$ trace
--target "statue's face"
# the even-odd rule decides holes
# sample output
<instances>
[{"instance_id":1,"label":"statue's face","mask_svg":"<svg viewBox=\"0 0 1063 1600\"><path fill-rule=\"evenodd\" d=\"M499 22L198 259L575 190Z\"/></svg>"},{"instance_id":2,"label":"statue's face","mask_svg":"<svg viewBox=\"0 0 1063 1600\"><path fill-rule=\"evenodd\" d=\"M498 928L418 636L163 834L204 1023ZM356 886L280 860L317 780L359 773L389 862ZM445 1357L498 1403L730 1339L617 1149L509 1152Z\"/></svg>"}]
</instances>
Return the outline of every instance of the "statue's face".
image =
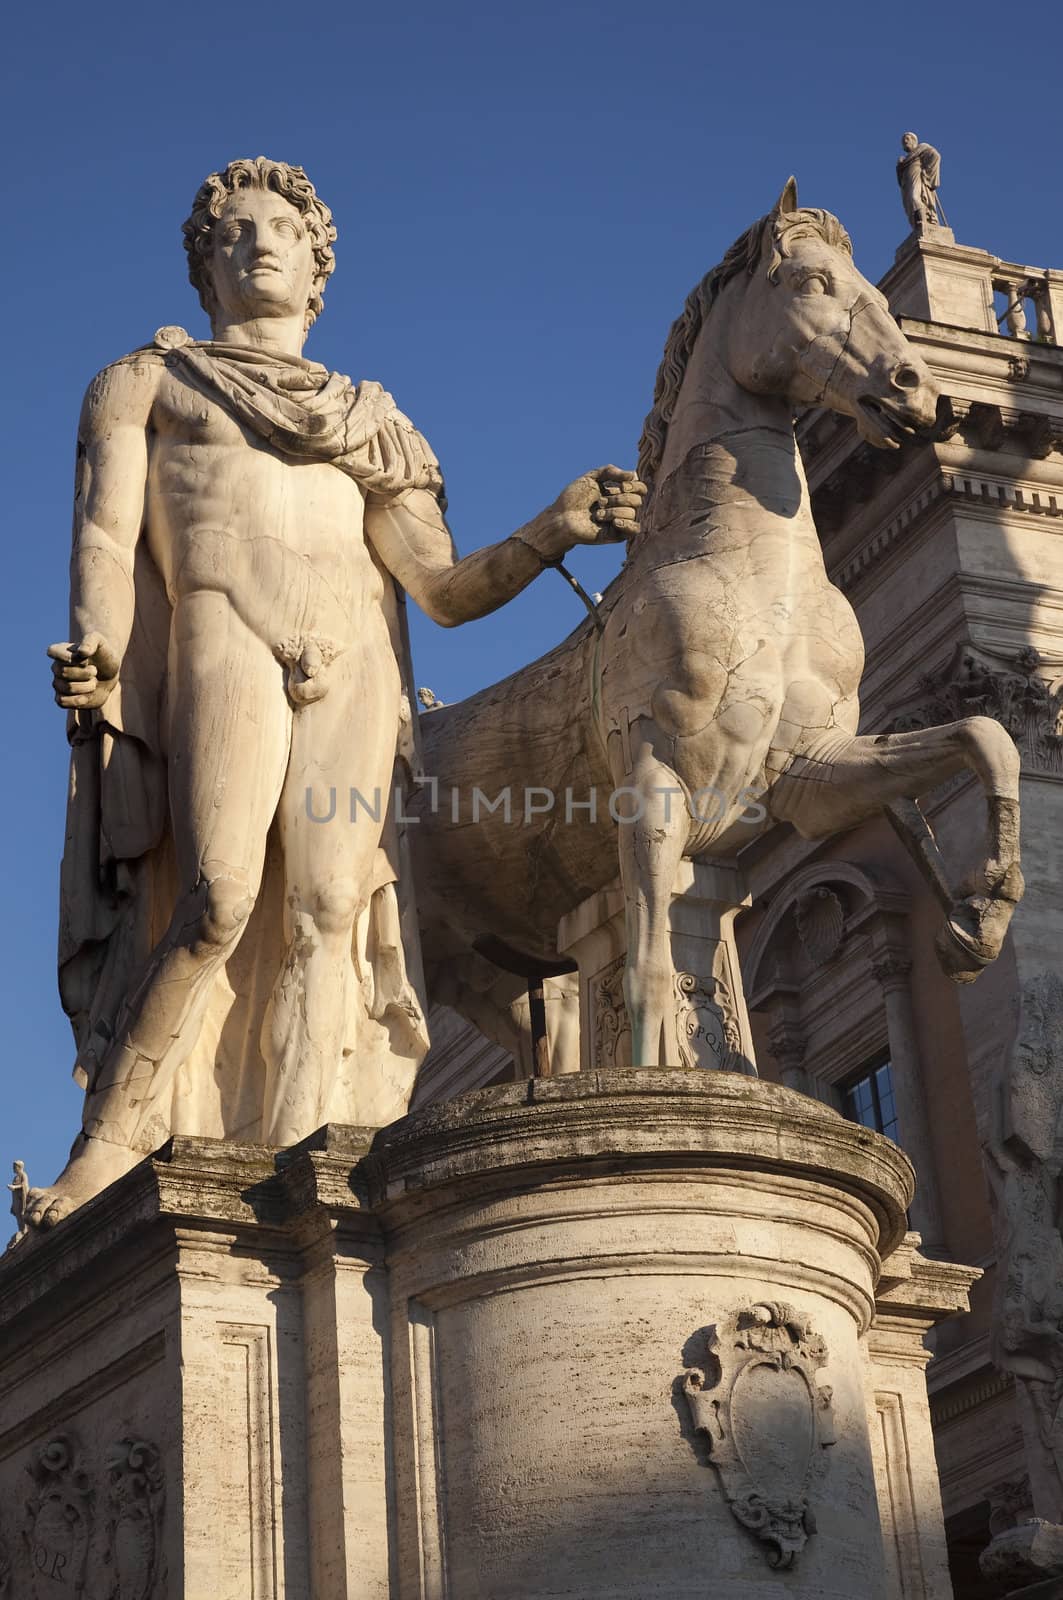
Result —
<instances>
[{"instance_id":1,"label":"statue's face","mask_svg":"<svg viewBox=\"0 0 1063 1600\"><path fill-rule=\"evenodd\" d=\"M230 320L254 317L278 317L304 314L311 295L315 270L312 246L300 213L284 198L270 191L243 189L229 198L215 225L212 238L211 279L217 311Z\"/></svg>"},{"instance_id":2,"label":"statue's face","mask_svg":"<svg viewBox=\"0 0 1063 1600\"><path fill-rule=\"evenodd\" d=\"M915 149L918 143L917 136L912 132L906 132L902 138L902 145L905 151L909 153Z\"/></svg>"},{"instance_id":3,"label":"statue's face","mask_svg":"<svg viewBox=\"0 0 1063 1600\"><path fill-rule=\"evenodd\" d=\"M902 335L881 292L860 274L847 251L831 246L811 233L791 238L790 253L778 265L771 280L764 260L751 278L734 280L723 292L743 296L742 314L731 318L729 340L730 370L744 388L785 397L794 407L821 406L852 416L863 439L879 448L894 448L908 432L935 422L938 392L930 373Z\"/></svg>"}]
</instances>

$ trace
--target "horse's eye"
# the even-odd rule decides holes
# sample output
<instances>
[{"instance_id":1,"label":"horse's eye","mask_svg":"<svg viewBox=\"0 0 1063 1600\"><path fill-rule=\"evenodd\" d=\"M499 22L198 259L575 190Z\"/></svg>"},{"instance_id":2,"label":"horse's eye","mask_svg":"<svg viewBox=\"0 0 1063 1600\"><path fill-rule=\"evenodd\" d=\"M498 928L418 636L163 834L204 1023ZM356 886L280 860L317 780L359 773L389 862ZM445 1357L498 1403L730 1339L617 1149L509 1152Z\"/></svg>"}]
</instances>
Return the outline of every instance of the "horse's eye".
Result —
<instances>
[{"instance_id":1,"label":"horse's eye","mask_svg":"<svg viewBox=\"0 0 1063 1600\"><path fill-rule=\"evenodd\" d=\"M804 295L822 295L827 293L830 286L826 277L819 274L811 274L802 281L799 292Z\"/></svg>"}]
</instances>

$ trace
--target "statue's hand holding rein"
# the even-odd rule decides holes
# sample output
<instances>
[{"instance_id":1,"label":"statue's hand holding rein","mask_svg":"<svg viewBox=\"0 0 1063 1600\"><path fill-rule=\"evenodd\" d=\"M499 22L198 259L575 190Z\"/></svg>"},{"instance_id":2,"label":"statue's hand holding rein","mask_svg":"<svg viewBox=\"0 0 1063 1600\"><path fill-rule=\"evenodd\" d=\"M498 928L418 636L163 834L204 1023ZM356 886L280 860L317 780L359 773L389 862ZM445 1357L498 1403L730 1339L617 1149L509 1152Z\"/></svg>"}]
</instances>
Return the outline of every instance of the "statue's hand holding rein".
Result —
<instances>
[{"instance_id":1,"label":"statue's hand holding rein","mask_svg":"<svg viewBox=\"0 0 1063 1600\"><path fill-rule=\"evenodd\" d=\"M579 544L606 544L624 541L637 532L639 515L646 489L635 472L608 465L589 473L574 481L559 497L552 509L564 522L570 545Z\"/></svg>"},{"instance_id":2,"label":"statue's hand holding rein","mask_svg":"<svg viewBox=\"0 0 1063 1600\"><path fill-rule=\"evenodd\" d=\"M48 648L48 656L52 659L53 688L57 705L68 710L87 710L102 706L117 683L120 662L116 653L98 631L85 636L79 644L69 642L54 644Z\"/></svg>"}]
</instances>

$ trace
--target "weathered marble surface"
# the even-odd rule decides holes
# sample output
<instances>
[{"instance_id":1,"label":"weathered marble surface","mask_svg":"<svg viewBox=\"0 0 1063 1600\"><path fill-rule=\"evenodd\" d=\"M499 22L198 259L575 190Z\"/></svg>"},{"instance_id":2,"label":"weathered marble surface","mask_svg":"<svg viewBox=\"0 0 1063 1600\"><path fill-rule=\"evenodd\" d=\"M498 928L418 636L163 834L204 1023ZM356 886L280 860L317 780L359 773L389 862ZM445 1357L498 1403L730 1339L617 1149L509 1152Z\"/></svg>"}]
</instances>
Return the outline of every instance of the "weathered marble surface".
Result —
<instances>
[{"instance_id":1,"label":"weathered marble surface","mask_svg":"<svg viewBox=\"0 0 1063 1600\"><path fill-rule=\"evenodd\" d=\"M673 980L666 1025L675 1062L679 1066L757 1074L751 1032L734 935L735 917L750 900L740 872L733 864L682 861L673 882L668 909L669 951ZM577 963L580 1023L576 1060L562 1055L562 1070L611 1070L632 1066L632 1034L623 985L627 942L625 896L618 881L576 907L559 925L558 949Z\"/></svg>"},{"instance_id":2,"label":"weathered marble surface","mask_svg":"<svg viewBox=\"0 0 1063 1600\"><path fill-rule=\"evenodd\" d=\"M1019 1000L1016 1039L1000 1080L998 1124L984 1151L995 1205L999 1253L992 1347L995 1363L1014 1377L1024 1425L1032 1502L1036 1516L1063 1525L1063 1238L1060 1231L1059 1196L1063 1165L1063 980L1053 968L1027 978Z\"/></svg>"},{"instance_id":3,"label":"weathered marble surface","mask_svg":"<svg viewBox=\"0 0 1063 1600\"><path fill-rule=\"evenodd\" d=\"M948 1594L939 1507L919 1491L934 1480L926 1409L907 1410L923 1374L918 1357L901 1387L869 1360L867 1337L880 1258L901 1247L911 1168L895 1148L798 1095L731 1073L635 1071L587 1074L487 1090L417 1113L381 1135L365 1165L389 1241L395 1391L401 1595L491 1594L493 1600L644 1597L648 1586L673 1600L730 1590L764 1600L780 1591L771 1560L798 1543L784 1584L795 1595L901 1599L883 1543L877 1504L905 1480L915 1486L916 1501L898 1499L896 1526L935 1598ZM776 1323L783 1302L823 1341L832 1425L810 1452L801 1429L811 1421L806 1389L779 1374L771 1356L732 1388L713 1387L712 1332L734 1317ZM697 1433L683 1386L698 1369L716 1428L737 1431L767 1506L759 1533L743 1520L748 1490L714 1465L715 1444ZM911 1252L897 1274L895 1365L910 1361L935 1310L930 1296L899 1287L914 1277ZM883 1394L893 1395L902 1419L887 1467L876 1407ZM958 1309L971 1273L939 1297ZM793 1389L792 1411L772 1387ZM783 1508L807 1496L809 1514ZM914 1334L906 1319L921 1299Z\"/></svg>"},{"instance_id":4,"label":"weathered marble surface","mask_svg":"<svg viewBox=\"0 0 1063 1600\"><path fill-rule=\"evenodd\" d=\"M981 1557L980 1565L984 1576L999 1585L1006 1584L1006 1600L1054 1600L1063 1590L1063 1526L1035 1518L998 1535Z\"/></svg>"},{"instance_id":5,"label":"weathered marble surface","mask_svg":"<svg viewBox=\"0 0 1063 1600\"><path fill-rule=\"evenodd\" d=\"M800 207L791 181L770 213L752 226L693 290L670 333L642 440L639 470L649 495L622 572L590 619L541 660L463 702L435 708L422 719L425 768L439 787L413 800L422 824L414 831L429 975L491 935L531 958L557 960L559 921L621 874L627 935L623 984L635 1065L675 1065L668 910L676 870L683 859L731 859L772 819L790 821L807 837L822 838L883 812L900 832L943 907L939 957L951 976L969 982L996 956L1023 886L1018 861L1017 755L1005 731L986 717L876 740L857 735L863 648L854 612L827 576L792 425L793 408L817 405L853 418L864 442L887 452L936 422L938 393L927 369L896 325L881 294L857 272L842 224L827 212ZM929 826L913 801L964 768L977 773L987 800L987 837L963 889L951 887ZM476 791L491 804L508 792L511 806L475 811Z\"/></svg>"},{"instance_id":6,"label":"weathered marble surface","mask_svg":"<svg viewBox=\"0 0 1063 1600\"><path fill-rule=\"evenodd\" d=\"M236 162L205 180L184 229L190 275L212 324L207 343L166 325L151 344L110 365L91 383L80 420L69 641L51 647L57 702L66 709L73 750L60 938L60 988L78 1040L77 1072L87 1091L82 1133L59 1182L31 1198L29 1221L52 1224L176 1131L291 1144L328 1119L385 1122L404 1111L427 1040L412 887L390 795L417 764L400 585L440 624L451 626L500 606L573 545L632 531L642 493L632 474L610 468L581 478L513 537L459 561L444 516L442 477L433 451L380 385L331 372L300 353L334 263L332 217L301 169L261 159ZM376 808L347 817L352 789Z\"/></svg>"},{"instance_id":7,"label":"weathered marble surface","mask_svg":"<svg viewBox=\"0 0 1063 1600\"><path fill-rule=\"evenodd\" d=\"M109 1595L121 1546L121 1600L479 1600L703 1597L707 1572L719 1593L774 1600L781 1582L770 1561L790 1547L786 1592L819 1600L945 1600L948 1591L923 1379L925 1329L962 1304L973 1273L922 1259L904 1224L912 1169L897 1149L803 1097L733 1073L595 1073L493 1089L416 1113L386 1131L329 1127L282 1156L260 1147L182 1137L0 1264L0 1546L11 1564L9 1600L44 1600L65 1590L35 1570L83 1578L85 1595ZM695 1426L683 1385L692 1371L746 1451L755 1485L768 1494L768 1526L757 1531L727 1500L733 1481ZM752 1314L773 1344L731 1388L714 1383L710 1331ZM783 1374L787 1318L808 1328L822 1420L811 1459L801 1431L810 1400Z\"/></svg>"}]
</instances>

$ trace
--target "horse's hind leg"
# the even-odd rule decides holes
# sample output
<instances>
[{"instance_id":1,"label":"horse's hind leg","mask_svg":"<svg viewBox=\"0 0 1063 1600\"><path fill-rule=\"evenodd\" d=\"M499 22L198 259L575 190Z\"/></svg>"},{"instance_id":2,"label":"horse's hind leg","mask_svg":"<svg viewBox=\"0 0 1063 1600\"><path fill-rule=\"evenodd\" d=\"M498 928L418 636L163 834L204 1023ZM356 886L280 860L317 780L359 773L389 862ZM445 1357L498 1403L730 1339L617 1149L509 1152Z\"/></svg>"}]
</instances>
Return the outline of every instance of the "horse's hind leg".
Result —
<instances>
[{"instance_id":1,"label":"horse's hind leg","mask_svg":"<svg viewBox=\"0 0 1063 1600\"><path fill-rule=\"evenodd\" d=\"M683 793L671 768L663 764L632 729L632 769L622 775L613 767L616 785L636 792L624 797L631 802L631 819L618 822L620 875L624 891L627 944L624 991L632 1032L632 1065L652 1067L677 1064L677 1041L668 1025L673 1015L673 976L669 916L672 888L688 837L689 819ZM616 812L624 810L618 798Z\"/></svg>"},{"instance_id":2,"label":"horse's hind leg","mask_svg":"<svg viewBox=\"0 0 1063 1600\"><path fill-rule=\"evenodd\" d=\"M795 754L772 786L769 805L774 816L792 822L805 837L822 837L849 827L884 810L946 910L946 923L938 942L938 954L947 973L959 981L969 981L998 954L1012 914L1024 890L1019 862L1018 751L1002 726L990 718L978 717L910 733L873 736L826 735ZM979 777L987 798L987 855L972 880L959 895L951 890L932 831L914 801L965 768Z\"/></svg>"}]
</instances>

